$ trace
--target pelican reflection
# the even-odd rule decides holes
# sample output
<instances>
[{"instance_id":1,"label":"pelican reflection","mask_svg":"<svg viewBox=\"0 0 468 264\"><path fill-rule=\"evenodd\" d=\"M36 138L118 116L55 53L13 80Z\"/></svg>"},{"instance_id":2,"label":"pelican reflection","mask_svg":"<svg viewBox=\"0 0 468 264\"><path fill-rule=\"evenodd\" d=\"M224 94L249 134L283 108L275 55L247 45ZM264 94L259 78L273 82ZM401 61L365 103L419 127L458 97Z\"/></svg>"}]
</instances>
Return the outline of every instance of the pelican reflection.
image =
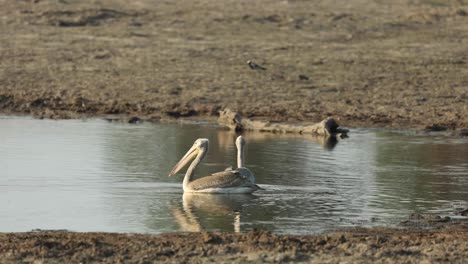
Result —
<instances>
[{"instance_id":1,"label":"pelican reflection","mask_svg":"<svg viewBox=\"0 0 468 264\"><path fill-rule=\"evenodd\" d=\"M241 224L242 208L256 197L250 194L222 195L215 195L200 193L184 193L182 197L182 209L178 206L174 207L172 210L173 215L180 227L181 231L198 232L205 230L215 230L241 232Z\"/></svg>"}]
</instances>

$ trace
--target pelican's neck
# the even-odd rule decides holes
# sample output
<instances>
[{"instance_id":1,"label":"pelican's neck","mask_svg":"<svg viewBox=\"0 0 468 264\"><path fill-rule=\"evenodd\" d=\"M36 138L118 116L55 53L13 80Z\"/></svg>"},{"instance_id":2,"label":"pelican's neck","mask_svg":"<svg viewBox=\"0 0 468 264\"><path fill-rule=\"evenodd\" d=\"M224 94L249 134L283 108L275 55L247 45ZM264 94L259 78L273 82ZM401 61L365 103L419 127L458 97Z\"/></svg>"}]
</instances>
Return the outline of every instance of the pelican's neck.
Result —
<instances>
[{"instance_id":1,"label":"pelican's neck","mask_svg":"<svg viewBox=\"0 0 468 264\"><path fill-rule=\"evenodd\" d=\"M192 180L193 175L195 170L204 157L207 151L207 149L205 148L201 148L193 162L190 164L189 168L188 168L183 181L183 189L186 190L188 186L188 185Z\"/></svg>"},{"instance_id":2,"label":"pelican's neck","mask_svg":"<svg viewBox=\"0 0 468 264\"><path fill-rule=\"evenodd\" d=\"M238 148L237 155L237 167L240 168L244 167L244 149L243 144L237 144L237 150Z\"/></svg>"}]
</instances>

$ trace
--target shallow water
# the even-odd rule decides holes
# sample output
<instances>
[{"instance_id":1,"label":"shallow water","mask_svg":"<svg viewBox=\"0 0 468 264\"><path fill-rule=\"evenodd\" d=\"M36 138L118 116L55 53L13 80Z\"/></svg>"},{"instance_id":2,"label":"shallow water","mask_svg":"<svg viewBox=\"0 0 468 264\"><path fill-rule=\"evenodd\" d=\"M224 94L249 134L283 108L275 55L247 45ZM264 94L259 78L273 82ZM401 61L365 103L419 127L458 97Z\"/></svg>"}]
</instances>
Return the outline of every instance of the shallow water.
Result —
<instances>
[{"instance_id":1,"label":"shallow water","mask_svg":"<svg viewBox=\"0 0 468 264\"><path fill-rule=\"evenodd\" d=\"M210 150L196 174L201 175L222 170L235 163L235 134L209 126L111 123L101 120L65 120L59 121L0 116L0 232L27 231L34 229L65 229L76 231L144 232L149 233L208 230L243 231L255 228L264 228L280 233L317 233L341 227L360 226L392 226L407 218L410 213L435 213L445 215L455 215L457 210L466 206L468 199L468 139L436 138L369 130L352 130L350 138L337 142L324 142L309 136L282 135L251 133L245 134L247 165L255 174L259 185L265 189L249 195L182 195L182 173L169 178L167 174L188 149L196 138L205 137L210 139Z\"/></svg>"}]
</instances>

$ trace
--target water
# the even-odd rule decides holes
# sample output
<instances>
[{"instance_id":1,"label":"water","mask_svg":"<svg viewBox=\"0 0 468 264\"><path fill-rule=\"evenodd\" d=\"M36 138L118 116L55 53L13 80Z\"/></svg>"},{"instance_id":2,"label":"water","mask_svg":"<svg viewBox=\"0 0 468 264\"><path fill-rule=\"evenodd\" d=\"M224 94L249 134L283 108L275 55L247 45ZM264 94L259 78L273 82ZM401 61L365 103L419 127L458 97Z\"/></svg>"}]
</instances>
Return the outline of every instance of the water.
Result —
<instances>
[{"instance_id":1,"label":"water","mask_svg":"<svg viewBox=\"0 0 468 264\"><path fill-rule=\"evenodd\" d=\"M256 228L265 228L278 233L317 233L341 227L362 226L392 226L407 218L410 213L434 213L454 216L459 208L467 207L468 195L468 139L456 139L415 136L406 134L367 130L353 130L348 139L337 142L324 142L309 136L280 135L252 133L247 134L246 165L256 174L257 182L264 190L248 195L182 195L182 174L169 178L167 174L198 137L210 138L210 149L198 171L198 175L219 171L235 163L234 133L207 126L146 124L134 125L108 122L101 120L37 120L29 118L0 117L0 232L27 231L34 229L66 229L74 231L94 231L154 233L205 230L244 231Z\"/></svg>"}]
</instances>

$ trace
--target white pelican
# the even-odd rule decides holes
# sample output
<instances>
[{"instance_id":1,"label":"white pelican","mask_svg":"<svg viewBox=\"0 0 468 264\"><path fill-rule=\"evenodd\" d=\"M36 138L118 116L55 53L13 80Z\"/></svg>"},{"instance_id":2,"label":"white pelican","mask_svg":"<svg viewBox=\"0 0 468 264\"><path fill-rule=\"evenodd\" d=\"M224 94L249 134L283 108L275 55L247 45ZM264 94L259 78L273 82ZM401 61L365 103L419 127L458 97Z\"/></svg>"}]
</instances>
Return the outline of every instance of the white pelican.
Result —
<instances>
[{"instance_id":1,"label":"white pelican","mask_svg":"<svg viewBox=\"0 0 468 264\"><path fill-rule=\"evenodd\" d=\"M233 170L227 170L197 179L192 179L194 175L194 171L206 154L208 150L209 140L207 139L201 138L196 140L190 149L174 167L168 176L172 176L186 166L190 160L194 159L187 170L183 182L183 188L184 192L194 192L217 193L251 193L261 188L250 181L247 177L242 175L240 170L235 169Z\"/></svg>"},{"instance_id":2,"label":"white pelican","mask_svg":"<svg viewBox=\"0 0 468 264\"><path fill-rule=\"evenodd\" d=\"M253 183L255 183L255 177L253 173L247 168L244 167L245 156L244 155L244 147L246 143L244 138L241 136L237 137L237 138L235 143L237 148L237 170L239 170L242 176L243 175L244 176Z\"/></svg>"}]
</instances>

